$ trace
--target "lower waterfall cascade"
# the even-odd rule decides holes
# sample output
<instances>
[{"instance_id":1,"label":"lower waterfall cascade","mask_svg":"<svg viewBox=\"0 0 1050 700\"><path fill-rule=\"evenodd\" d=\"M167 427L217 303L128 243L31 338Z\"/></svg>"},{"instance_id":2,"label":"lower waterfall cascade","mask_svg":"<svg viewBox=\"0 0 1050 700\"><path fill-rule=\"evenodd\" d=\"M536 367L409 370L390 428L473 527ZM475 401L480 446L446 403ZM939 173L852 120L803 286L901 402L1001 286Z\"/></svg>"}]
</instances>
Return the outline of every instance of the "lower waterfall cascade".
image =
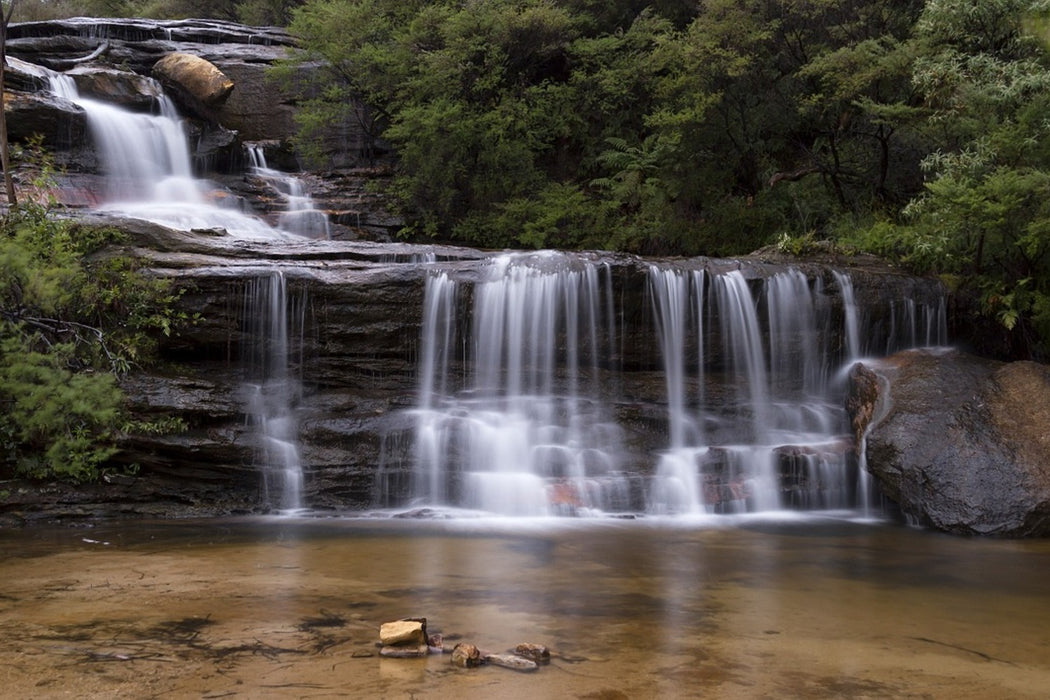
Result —
<instances>
[{"instance_id":1,"label":"lower waterfall cascade","mask_svg":"<svg viewBox=\"0 0 1050 700\"><path fill-rule=\"evenodd\" d=\"M304 326L305 298L289 294L284 274L279 270L271 270L247 281L245 292L243 318L252 342L247 360L246 401L249 418L258 436L258 455L255 461L263 474L263 497L266 505L282 512L294 512L302 509L303 471L298 442L298 430L295 408L302 398L302 381L290 371L291 353L302 347L301 336ZM299 357L296 365L301 367L302 363Z\"/></svg>"},{"instance_id":2,"label":"lower waterfall cascade","mask_svg":"<svg viewBox=\"0 0 1050 700\"><path fill-rule=\"evenodd\" d=\"M944 299L891 301L872 319L857 306L849 273L811 278L791 266L750 280L729 261L709 261L709 265L650 264L647 275L649 307L644 330L630 328L612 290L609 268L578 254L546 252L505 254L492 259L485 277L471 286L436 268L426 279L419 371L419 400L413 414L412 447L403 464L384 463L378 480L381 506L435 506L512 516L615 514L688 515L782 511L786 509L871 511L874 489L855 456L843 403L844 371L866 353L948 343ZM630 430L615 415L629 392L616 368L619 344L649 337L664 386L665 420L650 424L662 433L663 447L641 455L628 447ZM462 385L450 385L453 364L464 365ZM399 470L408 472L408 485L390 480Z\"/></svg>"}]
</instances>

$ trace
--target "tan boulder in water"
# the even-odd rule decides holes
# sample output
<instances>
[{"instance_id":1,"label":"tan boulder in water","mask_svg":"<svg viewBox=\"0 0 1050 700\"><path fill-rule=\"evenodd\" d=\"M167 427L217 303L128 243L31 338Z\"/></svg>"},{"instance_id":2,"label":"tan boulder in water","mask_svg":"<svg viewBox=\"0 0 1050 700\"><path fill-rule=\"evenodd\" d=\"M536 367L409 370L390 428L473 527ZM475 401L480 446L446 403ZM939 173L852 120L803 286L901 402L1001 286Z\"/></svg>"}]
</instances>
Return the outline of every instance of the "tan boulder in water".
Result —
<instances>
[{"instance_id":1,"label":"tan boulder in water","mask_svg":"<svg viewBox=\"0 0 1050 700\"><path fill-rule=\"evenodd\" d=\"M380 629L380 641L383 646L409 646L416 647L420 646L427 647L426 618L411 618L391 622L383 623Z\"/></svg>"},{"instance_id":2,"label":"tan boulder in water","mask_svg":"<svg viewBox=\"0 0 1050 700\"><path fill-rule=\"evenodd\" d=\"M152 70L153 77L160 81L166 88L180 91L206 107L216 107L224 103L234 89L234 83L215 65L201 57L186 53L171 53L157 61Z\"/></svg>"}]
</instances>

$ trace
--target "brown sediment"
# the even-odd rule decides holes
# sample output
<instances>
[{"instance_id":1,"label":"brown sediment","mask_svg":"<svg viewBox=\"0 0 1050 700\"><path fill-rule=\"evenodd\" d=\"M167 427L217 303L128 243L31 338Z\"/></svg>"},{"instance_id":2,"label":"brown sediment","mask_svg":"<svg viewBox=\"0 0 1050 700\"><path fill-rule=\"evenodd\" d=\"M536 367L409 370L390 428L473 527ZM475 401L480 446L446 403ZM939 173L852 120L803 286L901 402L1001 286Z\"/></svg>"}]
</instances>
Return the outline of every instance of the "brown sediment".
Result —
<instances>
[{"instance_id":1,"label":"brown sediment","mask_svg":"<svg viewBox=\"0 0 1050 700\"><path fill-rule=\"evenodd\" d=\"M0 539L4 575L0 597L0 673L8 697L288 697L547 698L752 697L1037 698L1050 686L1044 633L1050 623L1050 595L1045 589L1050 543L952 540L880 527L847 536L726 530L666 533L620 525L611 532L583 529L546 533L549 547L525 547L516 536L449 536L440 534L303 537L291 543L275 539L88 545L74 537L36 552L29 535L21 542L9 532ZM551 662L529 675L490 666L454 668L447 654L408 659L382 658L376 650L381 622L422 614L444 639L469 639L499 654L528 639L550 648Z\"/></svg>"}]
</instances>

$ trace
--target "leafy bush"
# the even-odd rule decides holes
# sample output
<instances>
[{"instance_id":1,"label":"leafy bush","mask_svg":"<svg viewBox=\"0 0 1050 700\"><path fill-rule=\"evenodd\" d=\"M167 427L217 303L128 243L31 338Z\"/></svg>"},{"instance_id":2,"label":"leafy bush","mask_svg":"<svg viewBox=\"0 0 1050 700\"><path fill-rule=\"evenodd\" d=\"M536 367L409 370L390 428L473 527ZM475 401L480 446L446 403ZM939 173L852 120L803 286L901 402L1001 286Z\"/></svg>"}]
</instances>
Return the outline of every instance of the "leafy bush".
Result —
<instances>
[{"instance_id":1,"label":"leafy bush","mask_svg":"<svg viewBox=\"0 0 1050 700\"><path fill-rule=\"evenodd\" d=\"M105 247L123 238L117 230L82 226L58 216L43 205L22 204L0 220L0 458L0 466L29 477L95 480L116 450L116 440L122 428L149 428L129 422L116 377L149 360L154 334L169 333L184 318L172 306L179 295L169 282L143 275L133 259L113 254Z\"/></svg>"}]
</instances>

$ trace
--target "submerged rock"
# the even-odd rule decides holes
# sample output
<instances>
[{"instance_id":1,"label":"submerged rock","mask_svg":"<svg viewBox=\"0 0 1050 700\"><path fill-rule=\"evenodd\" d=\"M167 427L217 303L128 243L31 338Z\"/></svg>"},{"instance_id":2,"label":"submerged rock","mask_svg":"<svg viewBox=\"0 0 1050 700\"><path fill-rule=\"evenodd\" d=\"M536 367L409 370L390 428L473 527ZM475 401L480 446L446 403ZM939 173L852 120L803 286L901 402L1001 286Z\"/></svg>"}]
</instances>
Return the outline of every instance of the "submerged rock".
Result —
<instances>
[{"instance_id":1,"label":"submerged rock","mask_svg":"<svg viewBox=\"0 0 1050 700\"><path fill-rule=\"evenodd\" d=\"M534 643L521 643L515 646L514 653L517 655L533 661L540 664L545 664L550 663L551 657L548 647Z\"/></svg>"},{"instance_id":2,"label":"submerged rock","mask_svg":"<svg viewBox=\"0 0 1050 700\"><path fill-rule=\"evenodd\" d=\"M538 670L538 664L534 661L515 654L503 654L487 653L483 655L483 660L489 664L518 671L529 672Z\"/></svg>"},{"instance_id":3,"label":"submerged rock","mask_svg":"<svg viewBox=\"0 0 1050 700\"><path fill-rule=\"evenodd\" d=\"M429 647L425 644L422 645L409 645L385 646L380 649L380 656L388 658L420 658L429 655Z\"/></svg>"},{"instance_id":4,"label":"submerged rock","mask_svg":"<svg viewBox=\"0 0 1050 700\"><path fill-rule=\"evenodd\" d=\"M918 523L957 535L1040 536L1050 535L1050 368L1032 362L1000 363L957 352L906 351L883 361L864 363L881 381L873 382L867 371L854 372L854 396L859 398L849 406L856 426L866 431L868 468L878 479L885 494L899 504L904 514Z\"/></svg>"}]
</instances>

